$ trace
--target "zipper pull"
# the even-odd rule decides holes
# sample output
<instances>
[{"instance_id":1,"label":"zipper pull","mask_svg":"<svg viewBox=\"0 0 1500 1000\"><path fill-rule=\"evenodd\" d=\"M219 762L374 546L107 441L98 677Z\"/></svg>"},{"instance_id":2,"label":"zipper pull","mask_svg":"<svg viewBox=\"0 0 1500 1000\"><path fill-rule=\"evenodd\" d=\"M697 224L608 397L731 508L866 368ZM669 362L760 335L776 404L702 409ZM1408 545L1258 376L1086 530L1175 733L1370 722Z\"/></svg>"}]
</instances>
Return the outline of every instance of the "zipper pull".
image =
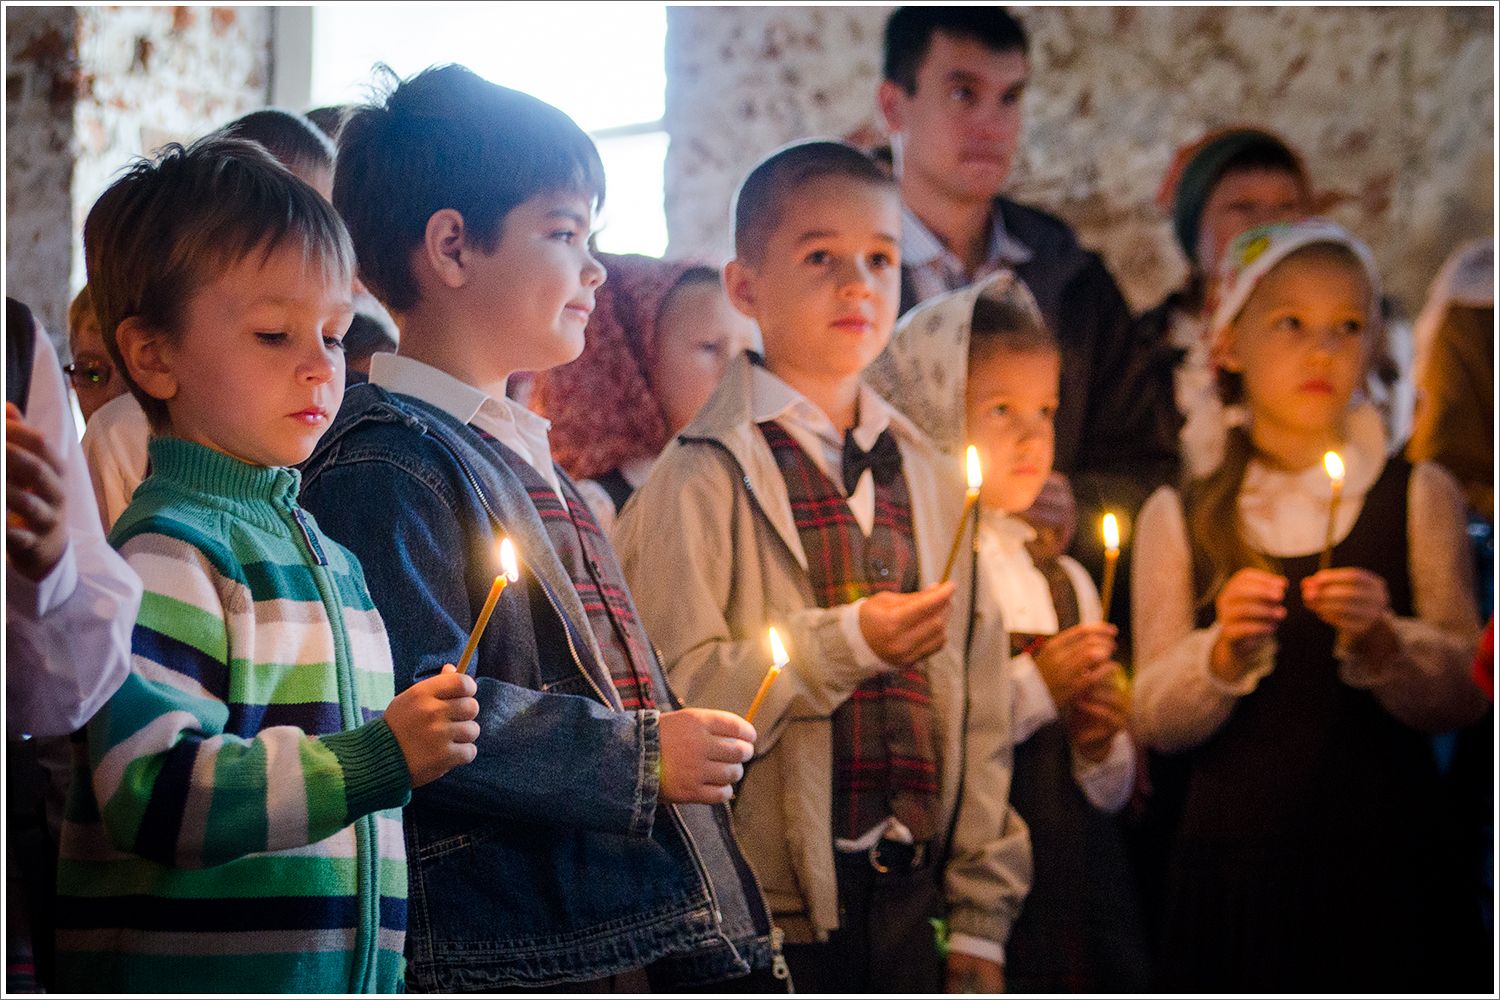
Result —
<instances>
[{"instance_id":1,"label":"zipper pull","mask_svg":"<svg viewBox=\"0 0 1500 1000\"><path fill-rule=\"evenodd\" d=\"M305 544L320 566L327 566L328 562L321 546L306 519L303 511L300 507L294 506L290 508L292 515L300 530Z\"/></svg>"},{"instance_id":2,"label":"zipper pull","mask_svg":"<svg viewBox=\"0 0 1500 1000\"><path fill-rule=\"evenodd\" d=\"M773 956L772 967L772 975L776 980L789 981L791 976L790 970L783 953L784 933L781 927L773 926L771 930L771 943Z\"/></svg>"}]
</instances>

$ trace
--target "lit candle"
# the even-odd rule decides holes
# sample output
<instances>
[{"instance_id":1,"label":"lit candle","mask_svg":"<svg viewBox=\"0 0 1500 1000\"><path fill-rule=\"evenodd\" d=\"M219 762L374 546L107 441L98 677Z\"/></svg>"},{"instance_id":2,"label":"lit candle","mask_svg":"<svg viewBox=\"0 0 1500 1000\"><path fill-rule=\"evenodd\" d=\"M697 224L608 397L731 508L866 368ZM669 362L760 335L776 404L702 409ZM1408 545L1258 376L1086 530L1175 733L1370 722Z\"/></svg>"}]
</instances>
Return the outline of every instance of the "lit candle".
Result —
<instances>
[{"instance_id":1,"label":"lit candle","mask_svg":"<svg viewBox=\"0 0 1500 1000\"><path fill-rule=\"evenodd\" d=\"M1319 563L1319 571L1330 569L1331 565L1337 514L1345 477L1345 467L1340 456L1335 451L1327 451L1324 456L1325 470L1331 481L1331 497L1324 546Z\"/></svg>"},{"instance_id":2,"label":"lit candle","mask_svg":"<svg viewBox=\"0 0 1500 1000\"><path fill-rule=\"evenodd\" d=\"M772 650L773 662L762 681L744 717L746 721L752 723L757 712L772 684L786 665L788 661L787 653L774 627L769 628L769 637Z\"/></svg>"},{"instance_id":3,"label":"lit candle","mask_svg":"<svg viewBox=\"0 0 1500 1000\"><path fill-rule=\"evenodd\" d=\"M1102 531L1105 548L1105 560L1102 585L1100 597L1103 620L1107 623L1110 618L1110 610L1117 564L1120 552L1120 535L1117 518L1114 513L1107 513L1103 516Z\"/></svg>"},{"instance_id":4,"label":"lit candle","mask_svg":"<svg viewBox=\"0 0 1500 1000\"><path fill-rule=\"evenodd\" d=\"M483 607L471 632L457 667L458 673L467 672L470 661L498 601L508 583L513 582L518 578L518 570L514 546L508 537L501 541L499 548L499 557L502 573L496 576Z\"/></svg>"},{"instance_id":5,"label":"lit candle","mask_svg":"<svg viewBox=\"0 0 1500 1000\"><path fill-rule=\"evenodd\" d=\"M968 486L965 503L945 565L941 580L945 582L949 579L958 554L965 529L969 522L971 513L975 508L979 498L982 486L982 472L976 446L969 445L966 454L967 478Z\"/></svg>"}]
</instances>

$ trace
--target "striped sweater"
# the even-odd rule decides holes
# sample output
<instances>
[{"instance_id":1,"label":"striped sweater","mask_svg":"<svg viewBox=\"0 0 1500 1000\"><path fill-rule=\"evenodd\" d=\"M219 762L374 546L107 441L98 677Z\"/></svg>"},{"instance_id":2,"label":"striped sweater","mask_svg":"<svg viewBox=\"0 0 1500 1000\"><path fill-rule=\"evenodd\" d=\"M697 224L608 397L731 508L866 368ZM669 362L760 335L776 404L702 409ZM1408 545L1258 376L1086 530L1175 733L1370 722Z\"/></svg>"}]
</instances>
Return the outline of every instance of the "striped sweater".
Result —
<instances>
[{"instance_id":1,"label":"striped sweater","mask_svg":"<svg viewBox=\"0 0 1500 1000\"><path fill-rule=\"evenodd\" d=\"M409 771L393 734L380 715L394 693L386 633L355 556L325 537L296 503L299 475L288 469L252 466L180 439L160 438L149 446L152 472L116 525L111 540L142 579L145 593L132 639L132 675L87 727L79 748L60 852L58 915L59 987L80 992L388 992L401 988L407 877L400 809L409 796Z\"/></svg>"}]
</instances>

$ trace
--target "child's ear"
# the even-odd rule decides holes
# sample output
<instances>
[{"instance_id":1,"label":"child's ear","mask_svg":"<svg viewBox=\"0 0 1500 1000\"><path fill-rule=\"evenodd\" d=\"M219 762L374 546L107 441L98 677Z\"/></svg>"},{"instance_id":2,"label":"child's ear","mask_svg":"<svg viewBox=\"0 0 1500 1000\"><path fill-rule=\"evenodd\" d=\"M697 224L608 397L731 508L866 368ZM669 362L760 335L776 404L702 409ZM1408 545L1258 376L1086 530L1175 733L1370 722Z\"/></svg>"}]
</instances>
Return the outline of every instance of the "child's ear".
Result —
<instances>
[{"instance_id":1,"label":"child's ear","mask_svg":"<svg viewBox=\"0 0 1500 1000\"><path fill-rule=\"evenodd\" d=\"M121 321L115 332L115 338L130 379L151 397L165 401L175 398L178 388L178 382L173 369L169 342L164 332L147 325L142 318L133 316Z\"/></svg>"},{"instance_id":2,"label":"child's ear","mask_svg":"<svg viewBox=\"0 0 1500 1000\"><path fill-rule=\"evenodd\" d=\"M1243 372L1243 362L1238 356L1236 339L1231 329L1222 333L1212 352L1212 360L1219 369L1237 374Z\"/></svg>"},{"instance_id":3,"label":"child's ear","mask_svg":"<svg viewBox=\"0 0 1500 1000\"><path fill-rule=\"evenodd\" d=\"M465 282L463 252L466 248L466 230L464 218L457 210L444 208L430 215L424 230L424 237L418 252L428 268L444 286L451 288L461 288Z\"/></svg>"},{"instance_id":4,"label":"child's ear","mask_svg":"<svg viewBox=\"0 0 1500 1000\"><path fill-rule=\"evenodd\" d=\"M754 270L738 258L733 258L724 265L722 275L724 288L731 303L737 311L753 319L757 318L757 291Z\"/></svg>"}]
</instances>

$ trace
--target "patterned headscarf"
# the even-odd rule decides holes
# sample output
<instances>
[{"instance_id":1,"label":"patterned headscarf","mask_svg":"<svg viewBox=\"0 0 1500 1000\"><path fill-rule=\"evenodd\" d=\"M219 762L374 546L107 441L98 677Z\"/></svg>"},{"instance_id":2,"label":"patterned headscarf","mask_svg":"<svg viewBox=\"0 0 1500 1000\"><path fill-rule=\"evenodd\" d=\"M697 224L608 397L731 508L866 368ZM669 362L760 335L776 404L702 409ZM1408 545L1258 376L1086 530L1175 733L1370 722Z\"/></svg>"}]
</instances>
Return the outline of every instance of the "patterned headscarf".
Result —
<instances>
[{"instance_id":1,"label":"patterned headscarf","mask_svg":"<svg viewBox=\"0 0 1500 1000\"><path fill-rule=\"evenodd\" d=\"M595 309L585 329L586 344L580 357L571 363L537 375L529 406L552 422L550 441L556 461L575 479L592 479L639 457L654 457L666 445L667 429L663 411L651 389L647 376L657 338L657 322L664 302L686 273L702 264L695 261L667 261L640 255L595 254L609 274L596 293Z\"/></svg>"},{"instance_id":2,"label":"patterned headscarf","mask_svg":"<svg viewBox=\"0 0 1500 1000\"><path fill-rule=\"evenodd\" d=\"M1381 325L1381 284L1377 265L1369 248L1345 228L1329 220L1315 218L1286 223L1275 223L1255 227L1243 233L1231 242L1221 263L1210 328L1211 335L1217 343L1243 308L1255 288L1270 270L1296 250L1315 244L1334 244L1348 249L1362 265L1370 295L1366 312L1373 331L1378 333Z\"/></svg>"},{"instance_id":3,"label":"patterned headscarf","mask_svg":"<svg viewBox=\"0 0 1500 1000\"><path fill-rule=\"evenodd\" d=\"M976 304L980 297L1009 302L1030 314L1040 328L1047 327L1031 292L1013 272L1002 269L973 284L926 300L902 317L886 351L864 372L867 382L920 427L942 452L961 461L967 443L966 408L970 333Z\"/></svg>"}]
</instances>

